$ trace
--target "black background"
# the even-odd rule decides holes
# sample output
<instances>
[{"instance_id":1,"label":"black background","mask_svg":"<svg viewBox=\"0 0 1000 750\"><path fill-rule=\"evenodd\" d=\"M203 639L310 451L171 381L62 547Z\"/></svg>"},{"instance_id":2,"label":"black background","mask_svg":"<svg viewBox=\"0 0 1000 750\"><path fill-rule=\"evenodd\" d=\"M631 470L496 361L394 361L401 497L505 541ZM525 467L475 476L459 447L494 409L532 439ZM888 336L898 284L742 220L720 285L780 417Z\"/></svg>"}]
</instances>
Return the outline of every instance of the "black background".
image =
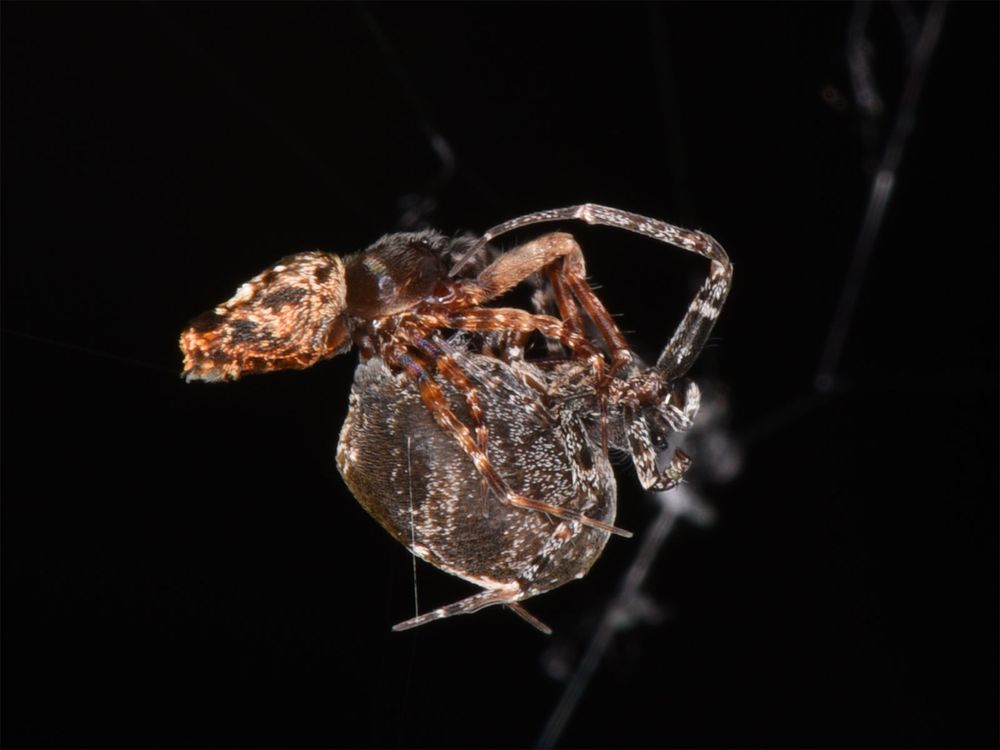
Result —
<instances>
[{"instance_id":1,"label":"black background","mask_svg":"<svg viewBox=\"0 0 1000 750\"><path fill-rule=\"evenodd\" d=\"M719 377L731 390L733 435L744 452L743 474L709 494L719 519L707 530L681 523L662 552L646 589L670 616L621 635L602 665L561 741L569 746L997 746L997 4L951 5L831 396L812 397L811 384L863 214L873 164L851 101L843 51L852 5L271 5L3 4L3 733L5 746L520 746L534 743L562 688L541 666L548 646L584 640L637 545L615 538L589 578L534 601L531 610L557 630L552 642L500 609L392 635L390 625L413 614L410 558L349 497L332 460L356 356L223 387L183 384L176 339L184 323L282 255L311 247L351 252L400 227L401 205L414 195L437 200L426 219L442 231L479 230L528 211L593 200L709 231L727 247L737 267L734 292L695 375ZM654 354L675 325L705 262L613 231L576 226L594 281L641 353ZM888 108L878 130L883 140L904 80L904 49L891 5L874 5L869 32L877 81ZM620 524L641 532L655 510L623 465ZM470 588L423 565L418 574L422 609L464 596ZM455 153L455 172L440 190L428 190L442 170L427 135L438 131Z\"/></svg>"}]
</instances>

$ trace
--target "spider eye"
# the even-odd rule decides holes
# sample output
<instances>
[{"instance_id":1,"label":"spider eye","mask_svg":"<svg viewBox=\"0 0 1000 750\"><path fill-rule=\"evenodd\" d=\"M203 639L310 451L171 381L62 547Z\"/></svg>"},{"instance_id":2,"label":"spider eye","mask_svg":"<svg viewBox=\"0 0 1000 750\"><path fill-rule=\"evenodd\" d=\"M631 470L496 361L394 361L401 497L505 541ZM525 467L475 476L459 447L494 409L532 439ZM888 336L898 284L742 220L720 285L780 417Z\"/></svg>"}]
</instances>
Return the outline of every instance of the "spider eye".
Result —
<instances>
[{"instance_id":1,"label":"spider eye","mask_svg":"<svg viewBox=\"0 0 1000 750\"><path fill-rule=\"evenodd\" d=\"M669 442L667 438L667 431L654 431L651 436L653 445L658 452L665 451L669 446Z\"/></svg>"},{"instance_id":2,"label":"spider eye","mask_svg":"<svg viewBox=\"0 0 1000 750\"><path fill-rule=\"evenodd\" d=\"M391 277L387 274L383 274L378 277L377 285L380 293L384 295L389 295L394 293L396 285Z\"/></svg>"},{"instance_id":3,"label":"spider eye","mask_svg":"<svg viewBox=\"0 0 1000 750\"><path fill-rule=\"evenodd\" d=\"M435 248L437 235L402 233L383 237L363 252L350 257L347 261L347 303L350 314L365 319L371 319L393 315L409 309L430 294L445 274Z\"/></svg>"}]
</instances>

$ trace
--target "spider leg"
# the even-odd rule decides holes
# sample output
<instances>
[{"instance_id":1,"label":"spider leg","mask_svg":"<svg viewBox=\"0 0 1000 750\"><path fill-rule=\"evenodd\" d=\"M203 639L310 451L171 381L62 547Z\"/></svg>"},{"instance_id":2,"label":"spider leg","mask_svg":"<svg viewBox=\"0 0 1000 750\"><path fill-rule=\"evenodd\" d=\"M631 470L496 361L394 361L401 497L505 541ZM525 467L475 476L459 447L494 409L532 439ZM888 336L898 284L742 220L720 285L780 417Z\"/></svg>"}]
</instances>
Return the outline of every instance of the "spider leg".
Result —
<instances>
[{"instance_id":1,"label":"spider leg","mask_svg":"<svg viewBox=\"0 0 1000 750\"><path fill-rule=\"evenodd\" d=\"M559 316L570 329L582 335L585 333L585 325L579 309L566 285L565 278L565 270L552 264L545 271L551 293L552 301L559 312ZM536 312L543 312L541 309Z\"/></svg>"},{"instance_id":2,"label":"spider leg","mask_svg":"<svg viewBox=\"0 0 1000 750\"><path fill-rule=\"evenodd\" d=\"M608 403L608 386L614 373L632 358L623 336L604 306L586 283L582 254L577 244L575 254L565 256L562 268L549 267L548 275L554 298L562 318L570 329L584 336L586 332L582 316L571 292L571 287L577 291L577 296L595 322L599 319L605 323L599 330L608 330L605 339L611 349L612 361L610 368L605 372L602 360L598 360L593 373L599 408L601 447L603 454L608 456L609 440ZM576 266L575 273L565 270L571 263Z\"/></svg>"},{"instance_id":3,"label":"spider leg","mask_svg":"<svg viewBox=\"0 0 1000 750\"><path fill-rule=\"evenodd\" d=\"M455 312L445 312L427 317L436 327L479 332L497 330L510 330L518 332L537 332L557 340L575 352L603 363L603 357L593 344L584 336L570 329L564 322L553 316L535 314L516 308L497 308L471 307Z\"/></svg>"},{"instance_id":4,"label":"spider leg","mask_svg":"<svg viewBox=\"0 0 1000 750\"><path fill-rule=\"evenodd\" d=\"M678 327L658 359L655 367L669 380L675 380L685 375L700 353L713 329L717 318L730 289L732 272L731 267L713 262L709 276L696 294Z\"/></svg>"},{"instance_id":5,"label":"spider leg","mask_svg":"<svg viewBox=\"0 0 1000 750\"><path fill-rule=\"evenodd\" d=\"M625 421L626 432L632 457L640 482L644 489L657 491L669 490L679 484L691 464L691 459L680 449L675 450L669 465L661 471L656 465L657 451L652 440L648 424L644 418L630 410L626 410Z\"/></svg>"},{"instance_id":6,"label":"spider leg","mask_svg":"<svg viewBox=\"0 0 1000 750\"><path fill-rule=\"evenodd\" d=\"M459 369L480 387L497 394L503 393L507 398L515 400L529 413L536 422L548 428L554 427L554 419L538 398L547 393L547 386L531 372L520 366L518 362L507 362L513 367L496 372L488 372L464 351L455 348L434 336L434 343L445 351L457 365ZM501 359L491 354L487 354L491 359Z\"/></svg>"},{"instance_id":7,"label":"spider leg","mask_svg":"<svg viewBox=\"0 0 1000 750\"><path fill-rule=\"evenodd\" d=\"M522 618L526 622L534 627L545 635L552 635L552 629L529 612L520 604L515 602L506 604L507 608Z\"/></svg>"},{"instance_id":8,"label":"spider leg","mask_svg":"<svg viewBox=\"0 0 1000 750\"><path fill-rule=\"evenodd\" d=\"M477 390L453 357L443 348L433 341L423 338L416 338L416 344L423 352L433 358L437 372L441 373L465 398L476 437L477 446L483 454L487 456L488 440L488 432ZM481 479L483 513L486 514L489 491L489 483L485 475Z\"/></svg>"},{"instance_id":9,"label":"spider leg","mask_svg":"<svg viewBox=\"0 0 1000 750\"><path fill-rule=\"evenodd\" d=\"M575 352L588 354L592 369L591 375L597 385L601 417L602 451L607 454L608 447L607 386L614 368L614 363L609 370L605 370L605 360L588 339L570 329L564 322L550 316L536 315L514 308L472 308L444 316L441 326L465 330L489 330L497 326L521 331L536 330L563 343Z\"/></svg>"},{"instance_id":10,"label":"spider leg","mask_svg":"<svg viewBox=\"0 0 1000 750\"><path fill-rule=\"evenodd\" d=\"M526 243L495 260L477 276L474 283L478 288L478 294L473 293L471 303L477 304L497 296L536 271L544 271L550 283L551 292L565 327L571 335L582 339L586 339L586 329L579 307L583 309L594 324L607 346L611 363L605 370L603 359L595 359L594 383L597 392L600 412L602 450L607 455L609 440L607 389L616 372L629 363L633 356L628 344L612 317L586 281L586 268L582 250L573 237L566 233L554 232ZM514 228L509 222L505 227Z\"/></svg>"},{"instance_id":11,"label":"spider leg","mask_svg":"<svg viewBox=\"0 0 1000 750\"><path fill-rule=\"evenodd\" d=\"M724 249L710 236L698 231L688 230L634 213L595 204L583 204L564 208L537 212L516 218L491 228L455 263L449 275L454 276L490 241L503 234L527 225L564 220L580 220L589 224L615 227L643 235L705 257L711 261L709 277L692 302L684 318L657 361L657 367L669 380L683 376L694 362L708 338L731 286L732 266Z\"/></svg>"},{"instance_id":12,"label":"spider leg","mask_svg":"<svg viewBox=\"0 0 1000 750\"><path fill-rule=\"evenodd\" d=\"M525 610L517 601L524 593L518 584L510 584L499 588L485 590L447 606L441 607L395 625L392 630L397 632L414 628L441 619L453 616L474 613L490 606L505 605L527 622L545 634L551 634L551 629Z\"/></svg>"},{"instance_id":13,"label":"spider leg","mask_svg":"<svg viewBox=\"0 0 1000 750\"><path fill-rule=\"evenodd\" d=\"M545 283L536 283L530 299L533 311L537 314L554 314L558 313L563 320L572 327L576 323L568 316L578 316L575 305L568 297L566 301L572 306L566 310L562 309L556 299L556 293L551 278L545 277ZM556 360L564 360L567 356L567 352L559 342L548 337L544 337L549 359Z\"/></svg>"},{"instance_id":14,"label":"spider leg","mask_svg":"<svg viewBox=\"0 0 1000 750\"><path fill-rule=\"evenodd\" d=\"M570 233L553 232L528 242L497 258L472 281L466 281L463 287L468 306L476 306L495 298L512 288L536 272L545 272L552 284L552 291L565 327L582 338L586 338L582 317L573 300L574 296L593 322L608 347L612 362L609 376L631 359L631 352L625 338L604 306L590 288L586 280L586 268L582 250Z\"/></svg>"},{"instance_id":15,"label":"spider leg","mask_svg":"<svg viewBox=\"0 0 1000 750\"><path fill-rule=\"evenodd\" d=\"M477 470L489 481L490 488L502 503L515 507L536 511L566 520L578 522L585 526L626 537L631 537L632 533L586 516L580 512L529 498L514 492L493 466L484 452L480 450L469 429L458 418L450 408L442 391L425 367L416 357L403 353L394 357L396 363L402 366L409 377L416 382L424 405L440 427L453 436L472 461Z\"/></svg>"},{"instance_id":16,"label":"spider leg","mask_svg":"<svg viewBox=\"0 0 1000 750\"><path fill-rule=\"evenodd\" d=\"M533 314L514 308L472 308L445 316L443 326L465 330L489 330L497 326L521 331L536 330L549 337L558 340L578 354L582 353L588 355L592 366L591 376L598 394L601 423L601 439L603 453L608 454L608 432L607 388L615 371L632 359L631 351L624 347L613 350L613 362L606 368L604 359L590 341L583 334L573 330L573 326L550 316ZM623 345L624 339L603 306L583 282L584 286L604 313ZM571 317L577 316L574 305L566 308Z\"/></svg>"}]
</instances>

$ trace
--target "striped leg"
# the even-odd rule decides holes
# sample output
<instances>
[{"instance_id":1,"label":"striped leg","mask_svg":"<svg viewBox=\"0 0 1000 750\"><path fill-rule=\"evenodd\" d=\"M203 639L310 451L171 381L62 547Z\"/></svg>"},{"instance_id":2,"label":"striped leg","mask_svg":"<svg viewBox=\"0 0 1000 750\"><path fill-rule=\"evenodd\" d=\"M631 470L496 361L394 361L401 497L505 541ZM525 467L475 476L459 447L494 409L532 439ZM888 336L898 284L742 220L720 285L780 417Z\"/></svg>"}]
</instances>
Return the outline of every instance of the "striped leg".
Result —
<instances>
[{"instance_id":1,"label":"striped leg","mask_svg":"<svg viewBox=\"0 0 1000 750\"><path fill-rule=\"evenodd\" d=\"M569 220L580 220L589 224L611 226L637 233L700 255L711 261L709 277L692 302L686 315L657 361L657 367L671 379L682 377L694 362L708 338L731 286L732 266L724 249L710 236L698 231L688 230L634 213L595 204L584 204L576 206L533 213L503 223L487 231L458 261L449 274L454 277L488 242L510 231L533 224Z\"/></svg>"},{"instance_id":2,"label":"striped leg","mask_svg":"<svg viewBox=\"0 0 1000 750\"><path fill-rule=\"evenodd\" d=\"M617 358L608 370L605 360L590 341L558 319L550 316L532 314L516 308L472 308L444 316L442 327L475 331L490 330L497 327L518 331L536 330L544 335L558 340L578 354L586 354L591 365L591 376L598 390L601 418L602 451L607 454L608 449L608 430L606 386L615 367L624 363ZM627 350L620 350L630 355Z\"/></svg>"},{"instance_id":3,"label":"striped leg","mask_svg":"<svg viewBox=\"0 0 1000 750\"><path fill-rule=\"evenodd\" d=\"M453 436L472 461L478 471L488 480L490 488L501 502L507 505L547 514L561 519L579 522L583 525L625 537L631 537L632 533L589 517L577 511L529 498L514 492L489 461L485 453L479 447L471 432L458 418L450 408L440 387L430 375L425 365L414 356L402 354L397 356L391 364L400 366L417 385L424 405L440 427Z\"/></svg>"},{"instance_id":4,"label":"striped leg","mask_svg":"<svg viewBox=\"0 0 1000 750\"><path fill-rule=\"evenodd\" d=\"M714 260L708 277L692 301L683 319L658 359L655 366L670 380L675 380L685 375L699 355L710 335L730 289L732 274L732 266ZM721 251L720 247L708 235L702 235L706 242L710 242Z\"/></svg>"},{"instance_id":5,"label":"striped leg","mask_svg":"<svg viewBox=\"0 0 1000 750\"><path fill-rule=\"evenodd\" d=\"M586 337L574 331L560 319L547 315L533 314L517 308L494 308L472 307L456 312L446 312L429 318L436 327L481 332L496 330L509 330L519 332L538 332L548 337L555 339L575 352L594 359L604 361L602 355Z\"/></svg>"},{"instance_id":6,"label":"striped leg","mask_svg":"<svg viewBox=\"0 0 1000 750\"><path fill-rule=\"evenodd\" d=\"M419 337L416 342L419 348L432 359L438 372L446 378L465 398L473 428L475 432L477 446L482 453L488 456L488 429L485 423L483 412L476 388L453 357L443 348L433 341ZM482 476L482 500L484 515L488 501L489 485L487 478Z\"/></svg>"},{"instance_id":7,"label":"striped leg","mask_svg":"<svg viewBox=\"0 0 1000 750\"><path fill-rule=\"evenodd\" d=\"M532 370L519 366L517 362L502 358L491 352L484 352L485 358L505 362L513 367L497 370L492 370L484 367L481 362L460 348L455 348L435 335L434 341L479 390L485 389L498 394L503 393L506 398L516 401L539 424L549 428L554 427L555 421L542 402L539 397L548 393L548 384Z\"/></svg>"},{"instance_id":8,"label":"striped leg","mask_svg":"<svg viewBox=\"0 0 1000 750\"><path fill-rule=\"evenodd\" d=\"M675 431L687 429L697 411L699 402L697 389L690 385L681 393L678 381L686 374L706 343L731 287L733 269L725 250L711 237L701 232L685 229L629 212L593 204L582 205L529 214L501 224L487 231L457 262L451 272L452 277L487 243L507 232L532 224L568 220L580 220L590 224L612 226L643 235L699 255L710 261L709 275L652 369L658 381L665 385L677 383L677 404L665 415ZM690 462L682 452L676 452L669 467L661 473L656 467L656 448L650 434L650 426L640 412L633 412L626 416L626 430L633 459L643 485L649 488L667 488L680 481ZM564 280L590 315L594 316L584 298L590 290L567 273ZM602 434L605 430L603 413L605 397L601 394ZM572 321L572 313L560 308L564 317ZM612 373L619 363L612 360ZM602 330L613 352L615 348ZM596 300L588 304L600 305Z\"/></svg>"},{"instance_id":9,"label":"striped leg","mask_svg":"<svg viewBox=\"0 0 1000 750\"><path fill-rule=\"evenodd\" d=\"M566 233L554 232L528 242L497 258L473 280L465 282L463 292L468 295L466 301L469 307L481 304L497 297L538 271L545 273L552 284L552 290L564 326L581 339L587 339L583 321L574 301L574 297L596 326L608 347L612 362L611 369L612 373L632 358L627 342L611 316L586 282L586 267L581 249L573 237ZM461 268L462 260L454 268Z\"/></svg>"}]
</instances>

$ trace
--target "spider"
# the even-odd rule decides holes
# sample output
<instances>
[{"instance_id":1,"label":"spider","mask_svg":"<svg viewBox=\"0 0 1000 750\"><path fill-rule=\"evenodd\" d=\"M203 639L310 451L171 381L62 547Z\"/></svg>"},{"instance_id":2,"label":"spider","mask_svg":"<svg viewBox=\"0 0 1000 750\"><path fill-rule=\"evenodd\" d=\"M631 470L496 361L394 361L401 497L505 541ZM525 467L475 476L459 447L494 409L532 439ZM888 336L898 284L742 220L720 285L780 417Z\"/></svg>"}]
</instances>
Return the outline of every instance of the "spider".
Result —
<instances>
[{"instance_id":1,"label":"spider","mask_svg":"<svg viewBox=\"0 0 1000 750\"><path fill-rule=\"evenodd\" d=\"M337 465L348 487L363 506L396 539L417 556L441 570L479 585L483 591L395 626L395 630L409 629L447 616L471 613L495 604L504 604L544 633L552 632L518 603L585 575L604 549L610 535L603 530L498 503L482 502L477 471L459 443L438 427L421 400L419 390L405 373L394 373L381 358L373 357L356 368L348 413L338 442ZM489 460L515 491L611 524L615 519L617 486L608 456L597 448L581 416L583 399L547 398L548 374L521 358L510 362L468 351L454 340L437 343L450 352L480 389L479 402L490 437ZM449 382L441 386L449 407L463 417L469 409L462 393Z\"/></svg>"},{"instance_id":2,"label":"spider","mask_svg":"<svg viewBox=\"0 0 1000 750\"><path fill-rule=\"evenodd\" d=\"M665 470L656 466L657 451L665 447L668 433L689 427L700 403L697 387L683 379L709 335L730 287L732 269L725 251L709 236L618 209L586 204L525 215L494 227L477 240L464 237L449 239L433 231L386 235L364 251L345 257L315 251L289 256L244 284L230 300L195 319L180 337L187 380L233 380L245 374L304 368L357 346L363 360L400 381L390 389L372 379L371 394L397 402L397 411L411 422L415 419L409 396L416 393L425 412L469 459L478 478L484 506L490 493L506 508L559 520L570 535L581 527L605 534L631 535L614 526L614 493L587 487L578 502L552 502L525 494L531 483L515 488L489 455L504 456L508 448L489 438L499 425L484 414L481 383L535 381L534 389L510 388L516 407L507 424L526 425L528 413L544 421L547 407L559 400L577 404L555 411L584 427L561 425L555 441L597 443L603 456L609 445L629 452L644 488L667 489L679 482L690 461L677 450ZM587 284L583 252L569 233L547 233L487 262L477 260L492 239L530 224L572 219L626 229L701 255L711 260L710 273L654 367L643 365L634 354L608 312ZM518 341L535 332L566 348L572 356L536 374L502 361L522 348L506 343L487 366L460 347L446 346L438 334L446 330L500 336L492 341ZM547 281L560 316L485 305L537 273ZM398 523L387 523L374 502L364 503L371 487L385 488L375 465L352 476L351 464L366 465L364 455L345 447L346 425L337 460L355 495L405 545ZM520 584L474 608L502 602L532 620L515 602L539 592ZM594 450L589 459L574 459L557 471L587 472ZM408 626L469 609L458 606L403 624ZM584 314L597 330L601 345L587 337ZM549 434L530 426L537 443ZM497 412L497 397L489 394L485 402ZM606 473L598 467L593 475L601 485ZM449 273L445 269L447 260L457 258ZM410 548L420 552L411 533ZM469 424L455 413L460 408Z\"/></svg>"}]
</instances>

